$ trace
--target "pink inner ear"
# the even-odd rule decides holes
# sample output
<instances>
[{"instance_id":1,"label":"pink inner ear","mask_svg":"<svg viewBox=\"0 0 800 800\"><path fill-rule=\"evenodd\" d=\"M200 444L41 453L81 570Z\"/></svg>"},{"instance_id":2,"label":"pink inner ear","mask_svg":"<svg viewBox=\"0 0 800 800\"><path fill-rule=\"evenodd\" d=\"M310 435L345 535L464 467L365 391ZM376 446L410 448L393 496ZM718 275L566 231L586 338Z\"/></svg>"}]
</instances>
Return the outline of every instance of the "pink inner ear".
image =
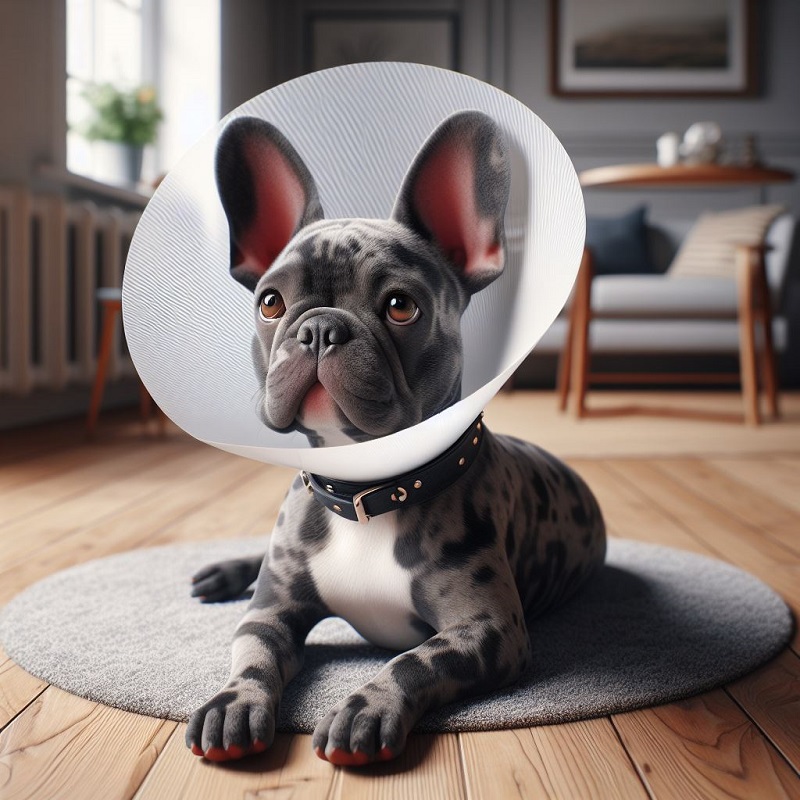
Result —
<instances>
[{"instance_id":1,"label":"pink inner ear","mask_svg":"<svg viewBox=\"0 0 800 800\"><path fill-rule=\"evenodd\" d=\"M416 180L413 199L422 223L432 234L449 260L467 275L484 270L499 269L502 265L502 249L496 240L494 220L480 217L477 210L475 196L474 153L468 146L447 142L440 145L423 164Z\"/></svg>"},{"instance_id":2,"label":"pink inner ear","mask_svg":"<svg viewBox=\"0 0 800 800\"><path fill-rule=\"evenodd\" d=\"M268 269L292 237L298 227L306 205L305 191L293 168L278 148L273 143L249 143L245 149L245 156L255 183L254 187L256 212L248 228L240 237L239 247L244 257L242 266L260 276Z\"/></svg>"}]
</instances>

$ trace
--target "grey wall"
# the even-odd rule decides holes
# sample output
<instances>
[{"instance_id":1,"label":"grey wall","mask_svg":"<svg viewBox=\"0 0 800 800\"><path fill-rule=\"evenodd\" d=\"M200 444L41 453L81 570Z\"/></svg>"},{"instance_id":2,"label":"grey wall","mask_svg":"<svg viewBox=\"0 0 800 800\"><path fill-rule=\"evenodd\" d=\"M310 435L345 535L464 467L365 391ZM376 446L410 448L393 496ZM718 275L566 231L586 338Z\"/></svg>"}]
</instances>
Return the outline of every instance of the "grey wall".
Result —
<instances>
[{"instance_id":1,"label":"grey wall","mask_svg":"<svg viewBox=\"0 0 800 800\"><path fill-rule=\"evenodd\" d=\"M537 113L558 135L579 170L606 164L655 160L655 139L666 130L684 131L693 122L711 120L718 122L734 152L741 146L744 136L755 132L764 161L800 172L800 48L796 45L800 26L799 0L759 0L760 28L757 35L761 90L758 97L741 99L601 99L569 99L552 96L549 89L550 0L340 0L239 0L223 4L222 108L225 113L256 93L302 73L303 28L306 17L315 11L408 11L453 10L460 18L462 71L507 90ZM588 213L612 214L643 201L649 205L652 218L694 219L703 209L739 206L760 200L757 190L748 189L732 191L653 192L593 191L585 193ZM771 187L767 196L800 212L800 181L792 185Z\"/></svg>"},{"instance_id":2,"label":"grey wall","mask_svg":"<svg viewBox=\"0 0 800 800\"><path fill-rule=\"evenodd\" d=\"M64 0L0 0L0 108L3 114L0 129L0 183L27 182L39 161L64 165L66 158L66 104L65 91L66 69L66 16Z\"/></svg>"}]
</instances>

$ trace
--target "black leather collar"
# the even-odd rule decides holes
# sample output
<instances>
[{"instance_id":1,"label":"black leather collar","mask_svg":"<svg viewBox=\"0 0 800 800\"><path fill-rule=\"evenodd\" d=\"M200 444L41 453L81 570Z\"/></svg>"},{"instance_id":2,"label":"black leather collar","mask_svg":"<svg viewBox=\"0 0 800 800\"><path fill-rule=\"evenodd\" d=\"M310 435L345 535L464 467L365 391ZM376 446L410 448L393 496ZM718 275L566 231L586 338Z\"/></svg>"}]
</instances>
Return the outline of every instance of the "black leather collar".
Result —
<instances>
[{"instance_id":1,"label":"black leather collar","mask_svg":"<svg viewBox=\"0 0 800 800\"><path fill-rule=\"evenodd\" d=\"M348 482L302 472L301 476L307 489L320 504L345 519L366 523L373 517L391 511L425 502L449 487L465 473L475 461L480 451L484 436L482 413L455 443L441 455L417 469L376 484Z\"/></svg>"}]
</instances>

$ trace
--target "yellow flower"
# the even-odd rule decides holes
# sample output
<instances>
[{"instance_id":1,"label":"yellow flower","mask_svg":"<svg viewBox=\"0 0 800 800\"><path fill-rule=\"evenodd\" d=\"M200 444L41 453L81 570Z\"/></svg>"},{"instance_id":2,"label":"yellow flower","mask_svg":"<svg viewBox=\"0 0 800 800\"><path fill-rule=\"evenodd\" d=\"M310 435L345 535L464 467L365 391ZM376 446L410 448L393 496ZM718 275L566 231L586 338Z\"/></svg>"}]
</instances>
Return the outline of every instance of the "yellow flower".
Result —
<instances>
[{"instance_id":1,"label":"yellow flower","mask_svg":"<svg viewBox=\"0 0 800 800\"><path fill-rule=\"evenodd\" d=\"M152 103L155 99L155 90L151 87L142 87L137 91L136 96L138 102L142 104L147 104Z\"/></svg>"}]
</instances>

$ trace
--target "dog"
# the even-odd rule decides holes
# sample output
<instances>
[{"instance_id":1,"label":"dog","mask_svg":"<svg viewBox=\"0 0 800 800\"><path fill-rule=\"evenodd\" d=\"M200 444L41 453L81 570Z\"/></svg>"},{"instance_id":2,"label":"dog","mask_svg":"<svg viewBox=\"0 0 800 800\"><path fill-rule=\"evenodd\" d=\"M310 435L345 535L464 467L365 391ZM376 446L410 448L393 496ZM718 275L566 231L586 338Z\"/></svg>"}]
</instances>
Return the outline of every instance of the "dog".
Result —
<instances>
[{"instance_id":1,"label":"dog","mask_svg":"<svg viewBox=\"0 0 800 800\"><path fill-rule=\"evenodd\" d=\"M281 691L301 667L306 634L323 618L340 615L373 644L400 652L375 677L332 709L317 726L311 742L318 756L335 764L356 765L393 758L402 752L409 732L427 709L514 683L530 666L532 646L525 621L569 599L603 565L606 533L599 505L578 474L540 448L510 437L492 435L479 418L447 452L418 470L372 486L301 473L288 490L264 557L211 565L194 576L193 595L211 603L237 597L255 581L254 594L234 636L229 683L190 717L186 745L196 754L217 762L265 750L272 743ZM506 143L497 124L483 112L465 111L447 118L429 137L409 167L389 220L324 219L315 180L291 143L269 122L247 117L232 120L222 132L217 149L217 186L230 229L232 277L253 292L255 330L253 358L260 388L258 412L270 429L302 431L315 446L366 441L416 424L460 400L463 361L460 322L471 297L501 275L505 258L503 222L510 180Z\"/></svg>"}]
</instances>

